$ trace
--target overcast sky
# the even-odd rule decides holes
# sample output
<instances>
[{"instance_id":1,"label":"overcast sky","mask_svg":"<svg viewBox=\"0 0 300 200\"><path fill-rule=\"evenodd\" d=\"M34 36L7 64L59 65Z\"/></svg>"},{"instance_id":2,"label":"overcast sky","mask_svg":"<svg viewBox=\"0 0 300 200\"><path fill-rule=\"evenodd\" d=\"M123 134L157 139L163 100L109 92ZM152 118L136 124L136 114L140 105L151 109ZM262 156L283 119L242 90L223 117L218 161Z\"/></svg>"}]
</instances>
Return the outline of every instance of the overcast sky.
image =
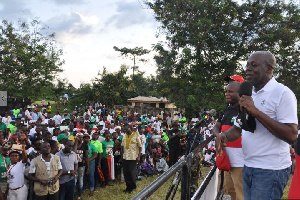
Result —
<instances>
[{"instance_id":1,"label":"overcast sky","mask_svg":"<svg viewBox=\"0 0 300 200\"><path fill-rule=\"evenodd\" d=\"M153 12L144 5L142 0L0 0L0 18L15 22L20 19L28 22L34 19L38 19L45 25L49 26L49 32L55 32L57 41L61 46L64 52L63 59L66 61L62 68L65 71L61 74L61 78L67 78L70 83L77 87L83 82L88 82L97 75L98 71L103 69L103 65L111 72L119 71L121 64L132 65L132 61L121 57L119 53L113 50L113 46L133 48L141 46L147 49L151 49L152 45L163 40L163 37L157 38L159 24L154 19ZM155 74L156 69L152 55L148 57L149 63L137 63L141 70L146 72L146 75Z\"/></svg>"}]
</instances>

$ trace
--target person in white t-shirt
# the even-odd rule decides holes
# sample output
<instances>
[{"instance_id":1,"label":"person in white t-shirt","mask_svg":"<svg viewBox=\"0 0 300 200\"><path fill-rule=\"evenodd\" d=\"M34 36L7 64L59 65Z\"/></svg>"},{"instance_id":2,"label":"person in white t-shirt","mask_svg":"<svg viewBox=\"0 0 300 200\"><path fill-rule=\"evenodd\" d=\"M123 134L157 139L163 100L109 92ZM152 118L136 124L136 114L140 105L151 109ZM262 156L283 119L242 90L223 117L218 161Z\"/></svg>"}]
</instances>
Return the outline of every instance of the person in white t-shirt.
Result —
<instances>
[{"instance_id":1,"label":"person in white t-shirt","mask_svg":"<svg viewBox=\"0 0 300 200\"><path fill-rule=\"evenodd\" d=\"M7 199L12 200L25 200L27 199L28 191L27 185L25 184L24 173L25 169L25 165L27 161L27 155L25 151L25 145L23 145L22 148L22 155L23 157L21 161L20 157L21 155L19 151L14 150L9 153L11 163L7 171L8 177L8 188L7 186L8 194Z\"/></svg>"},{"instance_id":2,"label":"person in white t-shirt","mask_svg":"<svg viewBox=\"0 0 300 200\"><path fill-rule=\"evenodd\" d=\"M272 53L265 51L259 51L252 54L247 61L246 74L247 81L253 85L252 96L242 95L239 103L242 108L255 117L256 127L253 133L244 129L243 132L241 127L244 127L240 120L236 120L233 127L226 131L221 133L217 138L222 146L226 146L227 141L232 141L239 137L242 133L242 146L245 162L243 170L243 181L244 199L281 199L285 187L289 178L291 166L291 161L289 145L295 142L298 134L297 126L298 122L297 115L297 101L293 92L287 87L277 82L273 77L273 71L276 65L276 59Z\"/></svg>"},{"instance_id":3,"label":"person in white t-shirt","mask_svg":"<svg viewBox=\"0 0 300 200\"><path fill-rule=\"evenodd\" d=\"M62 120L62 118L60 114L59 115L59 111L57 111L55 116L52 118L55 122L56 125L60 125Z\"/></svg>"}]
</instances>

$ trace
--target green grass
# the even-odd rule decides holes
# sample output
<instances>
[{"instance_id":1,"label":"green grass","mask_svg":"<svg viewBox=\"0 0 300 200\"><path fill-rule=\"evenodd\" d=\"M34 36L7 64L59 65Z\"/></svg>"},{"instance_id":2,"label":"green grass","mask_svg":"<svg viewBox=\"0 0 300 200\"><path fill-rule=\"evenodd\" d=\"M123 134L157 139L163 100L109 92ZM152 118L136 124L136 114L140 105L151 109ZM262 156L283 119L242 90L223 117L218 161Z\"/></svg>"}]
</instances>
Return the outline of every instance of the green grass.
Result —
<instances>
[{"instance_id":1,"label":"green grass","mask_svg":"<svg viewBox=\"0 0 300 200\"><path fill-rule=\"evenodd\" d=\"M289 190L293 176L294 175L290 175L290 177L286 187L285 188L284 193L282 199L287 199L288 197Z\"/></svg>"},{"instance_id":2,"label":"green grass","mask_svg":"<svg viewBox=\"0 0 300 200\"><path fill-rule=\"evenodd\" d=\"M125 190L125 183L117 184L113 186L108 186L104 188L98 188L92 197L88 197L88 191L84 193L81 199L98 200L98 199L105 200L116 200L114 199L123 200L127 200L132 198L156 179L160 176L156 175L155 175L151 177L144 177L141 181L137 181L137 187L136 191L130 194L126 194L122 192ZM175 175L171 178L156 191L151 195L148 199L152 200L165 199L167 193L170 187L172 182ZM199 181L199 187L203 180L210 170L210 168L204 167L202 167L202 172L204 177L200 178ZM179 185L178 189L174 198L175 199L180 199L181 191L181 186Z\"/></svg>"},{"instance_id":3,"label":"green grass","mask_svg":"<svg viewBox=\"0 0 300 200\"><path fill-rule=\"evenodd\" d=\"M81 199L97 200L101 199L102 200L114 200L116 199L121 200L125 200L132 199L139 192L146 187L156 179L160 176L157 175L152 176L154 177L144 177L141 181L137 181L137 190L130 194L126 194L122 191L126 188L125 183L116 184L113 186L108 186L104 188L100 188L98 187L96 191L92 197L88 197L88 191L84 193ZM174 176L171 178L148 198L148 199L153 200L160 200L165 199L167 193L170 187L173 180ZM207 167L202 167L202 169L203 177L199 179L199 186L200 186L205 177L209 172L211 169ZM292 176L290 176L290 178L284 192L282 199L287 199L288 193L292 178ZM181 189L181 188L179 184L178 190L174 198L175 199L180 199Z\"/></svg>"}]
</instances>

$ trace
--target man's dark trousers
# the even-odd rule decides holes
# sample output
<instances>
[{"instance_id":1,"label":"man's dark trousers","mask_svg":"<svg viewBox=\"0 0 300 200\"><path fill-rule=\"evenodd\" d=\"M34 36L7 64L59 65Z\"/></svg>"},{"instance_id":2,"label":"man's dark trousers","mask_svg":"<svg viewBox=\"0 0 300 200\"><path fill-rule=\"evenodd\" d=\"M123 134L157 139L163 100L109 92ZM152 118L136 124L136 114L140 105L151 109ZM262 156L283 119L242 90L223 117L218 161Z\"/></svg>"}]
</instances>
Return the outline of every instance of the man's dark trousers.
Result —
<instances>
[{"instance_id":1,"label":"man's dark trousers","mask_svg":"<svg viewBox=\"0 0 300 200\"><path fill-rule=\"evenodd\" d=\"M123 170L126 186L126 190L130 192L136 189L136 165L137 161L135 160L123 160Z\"/></svg>"}]
</instances>

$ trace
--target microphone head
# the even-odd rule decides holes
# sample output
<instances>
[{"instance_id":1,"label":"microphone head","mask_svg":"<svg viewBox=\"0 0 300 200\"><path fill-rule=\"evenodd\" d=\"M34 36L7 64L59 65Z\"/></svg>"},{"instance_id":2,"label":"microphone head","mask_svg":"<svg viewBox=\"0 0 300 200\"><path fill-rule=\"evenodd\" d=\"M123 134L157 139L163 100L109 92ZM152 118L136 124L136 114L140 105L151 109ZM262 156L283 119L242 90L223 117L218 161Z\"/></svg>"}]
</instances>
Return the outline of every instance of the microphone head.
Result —
<instances>
[{"instance_id":1,"label":"microphone head","mask_svg":"<svg viewBox=\"0 0 300 200\"><path fill-rule=\"evenodd\" d=\"M252 96L252 87L253 87L251 83L247 81L246 81L240 85L239 92L239 96L241 97L243 95Z\"/></svg>"}]
</instances>

